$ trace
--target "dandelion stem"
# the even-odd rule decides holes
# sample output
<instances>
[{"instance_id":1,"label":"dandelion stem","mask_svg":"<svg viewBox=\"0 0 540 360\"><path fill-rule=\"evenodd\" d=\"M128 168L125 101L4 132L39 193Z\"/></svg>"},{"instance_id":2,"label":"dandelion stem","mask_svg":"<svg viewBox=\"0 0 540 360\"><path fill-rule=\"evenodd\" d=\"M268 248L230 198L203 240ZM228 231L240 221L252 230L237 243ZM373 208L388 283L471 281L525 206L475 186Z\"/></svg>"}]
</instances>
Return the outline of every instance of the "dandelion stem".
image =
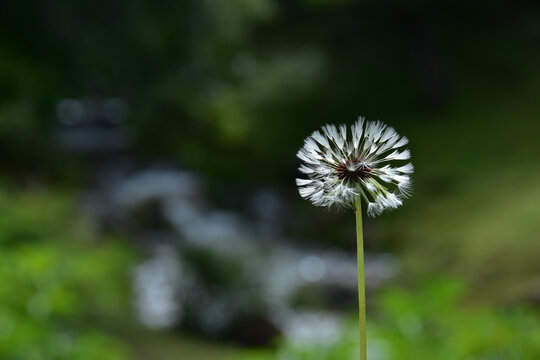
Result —
<instances>
[{"instance_id":1,"label":"dandelion stem","mask_svg":"<svg viewBox=\"0 0 540 360\"><path fill-rule=\"evenodd\" d=\"M361 197L357 195L355 202L356 225L357 241L357 255L358 277L359 312L360 336L360 360L367 360L366 330L366 309L365 286L364 256L363 235L361 201Z\"/></svg>"}]
</instances>

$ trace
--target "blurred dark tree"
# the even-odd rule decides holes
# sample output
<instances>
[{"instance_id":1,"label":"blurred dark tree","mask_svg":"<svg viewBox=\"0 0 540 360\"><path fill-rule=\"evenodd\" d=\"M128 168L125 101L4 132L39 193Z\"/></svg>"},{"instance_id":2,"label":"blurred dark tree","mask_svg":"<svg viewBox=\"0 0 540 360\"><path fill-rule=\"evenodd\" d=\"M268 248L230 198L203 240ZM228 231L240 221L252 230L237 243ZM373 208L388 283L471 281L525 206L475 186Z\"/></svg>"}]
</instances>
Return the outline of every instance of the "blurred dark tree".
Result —
<instances>
[{"instance_id":1,"label":"blurred dark tree","mask_svg":"<svg viewBox=\"0 0 540 360\"><path fill-rule=\"evenodd\" d=\"M447 110L466 97L506 89L530 81L531 70L538 59L540 7L533 1L513 1L474 2L306 0L286 1L254 0L210 1L56 1L4 2L0 7L0 139L2 156L11 163L19 159L32 159L35 165L59 161L54 155L43 163L50 146L48 135L53 124L55 103L64 98L115 96L125 99L130 107L129 127L137 148L147 153L171 155L191 167L221 178L242 181L249 179L284 180L294 169L294 152L308 131L325 122L352 121L360 112L369 118L380 117L397 125L423 123L424 114Z\"/></svg>"}]
</instances>

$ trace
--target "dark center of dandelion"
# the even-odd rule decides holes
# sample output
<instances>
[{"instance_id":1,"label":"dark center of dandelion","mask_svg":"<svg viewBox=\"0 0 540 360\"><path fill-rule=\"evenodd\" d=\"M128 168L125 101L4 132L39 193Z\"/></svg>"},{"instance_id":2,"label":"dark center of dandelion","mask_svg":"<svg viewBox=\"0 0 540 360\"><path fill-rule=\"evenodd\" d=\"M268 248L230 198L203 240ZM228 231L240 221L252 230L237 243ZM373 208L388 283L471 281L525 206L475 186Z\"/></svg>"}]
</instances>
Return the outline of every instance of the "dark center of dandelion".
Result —
<instances>
[{"instance_id":1,"label":"dark center of dandelion","mask_svg":"<svg viewBox=\"0 0 540 360\"><path fill-rule=\"evenodd\" d=\"M336 169L338 179L345 181L355 181L359 179L365 179L371 177L372 169L364 162L359 159L351 159L353 160L348 160L344 163L340 164Z\"/></svg>"}]
</instances>

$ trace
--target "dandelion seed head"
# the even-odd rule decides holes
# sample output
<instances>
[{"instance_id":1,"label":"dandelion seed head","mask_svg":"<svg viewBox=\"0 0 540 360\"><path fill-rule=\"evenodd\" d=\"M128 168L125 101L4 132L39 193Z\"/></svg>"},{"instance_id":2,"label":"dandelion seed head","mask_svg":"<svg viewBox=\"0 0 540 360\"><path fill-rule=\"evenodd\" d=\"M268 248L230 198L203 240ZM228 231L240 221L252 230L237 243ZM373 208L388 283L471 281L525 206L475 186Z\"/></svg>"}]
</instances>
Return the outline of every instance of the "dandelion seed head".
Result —
<instances>
[{"instance_id":1,"label":"dandelion seed head","mask_svg":"<svg viewBox=\"0 0 540 360\"><path fill-rule=\"evenodd\" d=\"M414 170L412 163L393 165L410 159L410 150L401 148L408 144L408 138L400 135L392 128L379 121L367 121L361 116L350 128L350 135L346 125L326 125L306 138L303 146L296 155L303 163L298 169L308 179L296 179L300 195L318 206L354 207L355 199L360 196L363 202L367 202L368 215L376 216L388 209L393 209L402 205L403 199L411 195L411 176Z\"/></svg>"}]
</instances>

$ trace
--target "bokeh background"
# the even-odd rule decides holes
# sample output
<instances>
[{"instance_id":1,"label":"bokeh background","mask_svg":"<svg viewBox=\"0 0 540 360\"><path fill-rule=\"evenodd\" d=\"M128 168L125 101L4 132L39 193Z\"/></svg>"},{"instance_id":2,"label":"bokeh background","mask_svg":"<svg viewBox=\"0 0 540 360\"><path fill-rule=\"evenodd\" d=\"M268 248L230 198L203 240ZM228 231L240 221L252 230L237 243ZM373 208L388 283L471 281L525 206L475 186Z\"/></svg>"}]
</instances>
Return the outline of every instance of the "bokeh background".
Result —
<instances>
[{"instance_id":1,"label":"bokeh background","mask_svg":"<svg viewBox=\"0 0 540 360\"><path fill-rule=\"evenodd\" d=\"M318 0L40 1L2 1L0 20L0 358L12 360L115 360L210 359L214 360L319 359L357 359L354 214L317 208L299 198L294 181L299 163L295 155L307 135L325 123L353 123L359 115L386 122L408 137L416 169L414 195L402 208L365 222L369 353L372 360L440 359L495 360L540 358L540 121L540 7L536 1Z\"/></svg>"}]
</instances>

